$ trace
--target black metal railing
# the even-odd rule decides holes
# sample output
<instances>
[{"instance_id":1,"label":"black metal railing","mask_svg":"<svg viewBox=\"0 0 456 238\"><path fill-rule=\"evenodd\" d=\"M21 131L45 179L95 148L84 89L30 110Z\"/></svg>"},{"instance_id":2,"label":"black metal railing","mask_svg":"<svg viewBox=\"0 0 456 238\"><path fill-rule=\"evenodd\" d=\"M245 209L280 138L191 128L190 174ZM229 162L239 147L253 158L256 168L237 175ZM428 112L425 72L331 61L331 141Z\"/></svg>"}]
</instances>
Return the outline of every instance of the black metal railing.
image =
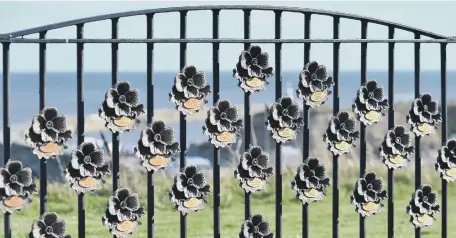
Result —
<instances>
[{"instance_id":1,"label":"black metal railing","mask_svg":"<svg viewBox=\"0 0 456 238\"><path fill-rule=\"evenodd\" d=\"M415 80L415 97L420 97L420 46L425 43L440 44L441 66L441 101L442 127L441 140L443 145L447 139L446 76L446 46L450 43L456 43L455 39L390 22L359 16L319 10L284 7L260 6L197 6L156 9L119 13L74 20L0 35L0 42L3 47L3 124L4 163L8 162L11 156L10 106L10 45L15 44L39 44L39 110L45 108L46 62L46 45L51 44L77 44L77 144L84 142L84 60L84 45L98 43L111 44L111 62L112 84L118 83L118 52L119 44L147 44L147 123L154 121L154 44L169 43L180 43L180 68L186 67L187 43L212 43L213 104L220 100L220 77L219 58L220 43L244 43L244 49L248 49L251 43L269 43L275 45L275 99L282 97L282 66L281 61L283 44L304 44L304 64L309 63L311 58L311 44L329 43L333 45L333 79L335 84L333 90L333 115L339 113L339 61L341 44L361 44L361 84L365 84L367 77L367 47L369 43L388 43L388 98L390 105L388 112L388 129L394 128L394 58L396 44L414 44ZM222 10L242 10L244 14L244 39L219 39L219 17ZM187 38L187 12L199 10L212 10L212 38ZM258 10L274 11L275 16L275 32L274 39L250 39L251 12ZM154 38L154 14L180 12L180 39L162 38ZM119 39L118 34L118 19L137 15L146 15L147 29L147 39ZM214 147L213 156L213 201L214 237L220 238L221 229L220 218L220 150ZM275 163L275 175L276 217L275 237L282 238L282 171L281 144L276 142ZM303 14L304 24L304 39L282 39L282 12L293 12ZM339 238L339 156L333 155L332 200L332 230L333 238ZM313 15L323 15L333 18L333 39L311 39L311 20ZM84 37L84 24L111 19L111 39L93 39ZM147 176L147 237L154 238L154 174L150 171ZM340 19L353 19L361 22L361 39L339 39ZM393 169L388 169L388 238L394 237L394 176ZM112 173L113 177L112 186L113 192L119 187L120 182L119 157L119 135L112 133ZM251 146L252 118L250 108L250 93L244 93L244 139L245 151ZM47 211L47 160L42 159L40 165L40 215ZM309 133L312 122L309 119L309 107L303 103L303 162L309 157L310 138ZM187 117L180 113L180 166L182 170L186 165ZM47 32L69 26L76 26L76 39L46 39ZM443 238L447 238L448 221L447 205L447 182L442 179L442 225L441 230ZM366 174L366 127L361 123L360 130L360 178ZM85 199L82 193L78 198L78 238L85 238ZM388 27L388 39L367 39L368 24L378 24ZM417 189L421 184L421 170L420 137L415 137L415 183ZM310 207L306 204L302 206L302 237L308 238L312 232L309 226ZM414 39L404 40L394 39L395 30L403 30L414 33ZM4 232L5 238L13 237L11 229L11 215L7 213L4 220ZM251 194L245 192L245 220L251 216ZM180 238L187 237L187 223L185 215L180 215ZM365 217L360 216L359 237L366 237ZM39 33L39 39L27 39L22 37ZM421 230L416 228L415 237L421 237ZM431 37L423 41L421 37Z\"/></svg>"}]
</instances>

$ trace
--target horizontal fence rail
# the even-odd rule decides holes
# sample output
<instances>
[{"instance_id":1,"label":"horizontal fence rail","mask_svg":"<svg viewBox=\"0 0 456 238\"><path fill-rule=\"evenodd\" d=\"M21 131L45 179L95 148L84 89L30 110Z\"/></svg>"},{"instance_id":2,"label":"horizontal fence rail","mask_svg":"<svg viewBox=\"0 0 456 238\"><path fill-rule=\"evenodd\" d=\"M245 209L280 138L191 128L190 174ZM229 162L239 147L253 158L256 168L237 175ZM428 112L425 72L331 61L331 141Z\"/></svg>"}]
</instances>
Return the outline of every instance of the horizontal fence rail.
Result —
<instances>
[{"instance_id":1,"label":"horizontal fence rail","mask_svg":"<svg viewBox=\"0 0 456 238\"><path fill-rule=\"evenodd\" d=\"M332 187L332 238L340 237L340 171L341 160L345 154L355 151L359 159L359 177L351 201L359 214L359 238L368 237L369 216L374 215L381 210L383 198L387 206L387 238L393 238L395 234L394 191L394 175L398 165L390 161L399 158L403 161L413 159L415 172L415 188L410 207L416 206L415 201L426 204L426 211L407 210L415 227L415 238L421 237L423 227L429 225L421 219L441 219L441 238L448 238L448 181L442 174L441 185L441 214L433 213L437 203L431 201L433 194L422 182L422 157L419 147L426 141L424 127L441 128L440 136L442 146L447 145L447 45L456 42L456 38L444 36L394 23L355 15L319 10L286 7L229 5L163 8L110 14L64 22L0 35L2 47L3 103L3 158L6 170L2 170L1 179L7 179L4 175L12 162L10 118L10 57L14 50L13 44L37 44L39 51L39 100L37 107L40 114L34 118L30 131L52 129L57 121L48 120L45 125L36 124L41 115L47 121L46 111L46 47L50 44L76 44L77 144L81 146L85 144L84 57L84 44L108 43L111 47L111 85L99 114L108 115L104 105L127 102L130 88L124 89L119 78L119 44L146 44L147 108L112 109L113 113L124 110L124 115L117 115L105 122L112 133L112 148L108 153L113 156L110 171L112 178L112 195L108 204L118 200L118 204L108 207L107 214L113 209L129 209L130 215L122 221L119 214L103 217L114 238L134 230L131 226L139 225L138 219L146 214L147 238L158 237L155 233L155 174L156 170L147 168L147 210L141 207L132 209L126 199L136 195L126 194L123 185L129 181L120 181L120 132L113 129L122 118L136 118L137 114L146 113L148 127L142 131L135 152L141 154L140 145L159 143L168 138L154 130L166 130L155 122L154 108L154 65L156 44L178 43L180 48L178 73L175 83L184 76L188 87L197 83L196 72L189 76L191 69L187 64L187 45L193 43L212 43L212 79L211 90L213 101L204 125L205 131L218 130L209 133L218 144L213 143L213 185L194 185L206 179L198 178L200 171L192 171L192 165L187 165L187 112L196 109L185 106L189 99L179 107L179 137L175 151L168 153L174 142L165 144L160 152L151 152L143 164L157 158L169 159L179 152L179 172L173 182L185 181L171 189L170 200L178 200L175 205L179 210L180 226L179 237L187 238L187 212L205 203L210 192L213 197L213 238L220 238L222 232L221 213L221 151L228 142L216 139L224 133L228 133L230 140L236 140L237 134L242 133L244 146L240 163L234 177L241 176L239 171L242 166L258 167L264 151L255 157L256 142L253 138L254 128L251 101L257 91L247 91L239 69L235 70L238 78L240 87L244 89L244 119L235 118L243 125L237 127L231 117L237 117L238 111L229 113L233 105L225 105L220 95L220 44L243 44L244 51L239 60L239 67L248 64L267 64L252 56L255 44L274 44L274 61L273 73L257 73L272 76L275 83L274 97L277 102L268 110L267 127L275 141L275 152L266 156L270 171L262 171L257 177L250 175L257 172L247 170L247 181L243 185L254 188L253 181L267 183L266 174L273 174L275 181L275 227L271 226L264 232L265 217L254 215L263 212L251 205L253 191L244 188L244 222L240 228L239 238L254 237L288 237L283 228L283 164L282 145L292 140L290 136L283 136L285 132L301 136L302 163L292 185L302 203L302 238L318 236L309 223L311 216L319 216L319 210L312 210L312 203L324 199L326 184ZM395 121L394 91L395 77L395 44L414 44L414 96L421 104L411 111L407 118L406 131L412 125L409 137L414 136L414 146L401 144L401 140L406 140ZM356 98L351 114L357 114L358 118L343 118L346 112L340 111L340 46L347 43L360 45L360 95L367 90L365 98ZM373 128L369 126L382 121L372 122L366 115L372 112L388 117L383 119L389 131L385 139L393 133L395 139L381 144L383 160L389 160L386 186L380 183L378 177L367 168L367 160L366 135ZM285 105L287 98L282 96L282 50L284 44L304 44L303 58L304 66L297 94L302 99ZM421 44L440 44L440 105L431 113L433 103L423 97L424 91L421 87ZM388 64L387 89L386 101L376 100L378 85L373 86L367 75L368 44L388 44ZM189 11L212 10L212 38L187 38L187 16ZM272 11L274 15L274 39L251 39L251 12L260 10ZM224 10L241 10L243 14L243 38L220 38L220 12ZM320 76L312 66L311 44L332 44L333 69L330 77ZM328 98L332 98L332 118L323 138L311 138L312 124L310 113ZM155 14L179 12L179 38L154 38ZM119 38L119 19L139 15L145 16L146 28L146 39ZM283 13L302 13L304 26L304 35L302 39L283 39L282 32ZM311 39L311 29L314 14L333 18L332 39ZM40 157L39 217L45 222L49 213L47 206L47 158ZM325 174L323 166L311 153L311 140L327 143L332 157L331 179ZM85 38L84 25L103 20L111 20L111 39ZM340 39L340 19L358 20L361 24L360 39ZM78 193L78 238L86 238L86 233L86 193ZM49 31L70 26L76 26L76 39L55 39L45 37ZM367 34L370 24L388 26L388 39L369 39ZM6 184L14 184L18 178L12 175L0 185L0 201L7 207L10 199L19 197L6 191ZM14 214L9 210L4 212L4 238L15 237L11 226L14 221ZM408 152L385 152L385 144L400 144ZM394 39L396 30L403 30L414 34L414 39ZM197 95L191 99L206 100L202 88L195 92L184 92ZM39 149L51 143L61 143L50 140L31 146ZM54 232L50 225L38 231L49 235ZM331 80L332 84L326 88L313 89L312 83L319 83L324 87ZM90 163L91 157L85 154L85 149L81 149L84 163ZM358 105L366 105L374 99L376 107L369 104L366 109L360 109ZM261 80L259 75L248 75L248 80ZM213 130L208 126L214 119L219 122ZM33 34L39 34L37 39L23 38ZM431 120L414 122L428 115ZM119 94L115 100L107 97L113 93ZM55 137L64 137L65 132L59 131ZM439 167L445 173L453 168ZM326 99L311 99L323 94ZM220 124L222 120L229 121L229 126ZM353 146L359 137L359 149ZM215 110L221 114L210 117ZM138 110L130 115L126 110ZM178 199L179 190L184 196ZM350 149L340 149L343 144ZM437 164L444 163L438 157ZM240 60L247 55L252 58ZM32 231L31 237L38 238ZM147 133L154 133L150 139ZM433 39L420 39L427 36Z\"/></svg>"},{"instance_id":2,"label":"horizontal fence rail","mask_svg":"<svg viewBox=\"0 0 456 238\"><path fill-rule=\"evenodd\" d=\"M60 44L83 43L93 43L97 44L102 43L128 43L132 44L137 43L261 43L268 44L285 43L290 44L313 43L319 43L323 44L334 43L408 43L456 43L456 39L247 39L223 38L219 39L203 38L186 38L184 39L170 38L138 39L91 39L87 38L83 39L24 39L19 38L1 39L0 37L0 42L15 43L49 43Z\"/></svg>"}]
</instances>

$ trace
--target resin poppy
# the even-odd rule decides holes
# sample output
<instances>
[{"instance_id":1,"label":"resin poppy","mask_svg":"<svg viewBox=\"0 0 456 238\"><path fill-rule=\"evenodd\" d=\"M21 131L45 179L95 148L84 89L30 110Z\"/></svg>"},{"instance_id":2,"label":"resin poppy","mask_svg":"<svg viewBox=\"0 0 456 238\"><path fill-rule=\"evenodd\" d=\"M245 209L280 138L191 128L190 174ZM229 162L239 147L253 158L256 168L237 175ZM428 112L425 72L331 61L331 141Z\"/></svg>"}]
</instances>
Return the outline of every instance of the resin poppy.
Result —
<instances>
[{"instance_id":1,"label":"resin poppy","mask_svg":"<svg viewBox=\"0 0 456 238\"><path fill-rule=\"evenodd\" d=\"M203 127L203 133L209 137L209 141L217 148L221 147L225 147L231 144L235 143L238 136L238 131L242 129L242 119L239 119L238 113L238 109L227 100L219 100L212 108L208 110L207 114L207 118Z\"/></svg>"},{"instance_id":2,"label":"resin poppy","mask_svg":"<svg viewBox=\"0 0 456 238\"><path fill-rule=\"evenodd\" d=\"M310 204L322 200L326 194L325 190L330 186L330 179L326 175L325 167L321 164L317 158L309 158L297 168L297 172L294 179L291 183L292 189L296 194L296 198L300 200L304 204Z\"/></svg>"},{"instance_id":3,"label":"resin poppy","mask_svg":"<svg viewBox=\"0 0 456 238\"><path fill-rule=\"evenodd\" d=\"M413 194L406 211L409 216L410 214L410 222L417 228L422 228L430 226L434 223L435 220L434 215L440 213L440 207L437 203L437 193L432 191L432 187L429 185L421 185Z\"/></svg>"},{"instance_id":4,"label":"resin poppy","mask_svg":"<svg viewBox=\"0 0 456 238\"><path fill-rule=\"evenodd\" d=\"M104 154L103 150L98 148L93 142L82 142L72 153L72 158L64 172L65 173L65 177L70 184L71 188L77 192L78 194L83 193L96 191L102 184L106 183L103 177L111 173L109 166L104 158Z\"/></svg>"},{"instance_id":5,"label":"resin poppy","mask_svg":"<svg viewBox=\"0 0 456 238\"><path fill-rule=\"evenodd\" d=\"M410 158L414 153L414 148L411 142L411 137L405 130L405 126L397 125L386 133L384 140L380 148L380 154L383 158L383 162L388 168L392 169L396 169L404 167L410 162Z\"/></svg>"},{"instance_id":6,"label":"resin poppy","mask_svg":"<svg viewBox=\"0 0 456 238\"><path fill-rule=\"evenodd\" d=\"M122 237L126 237L132 234L137 228L142 223L138 220L145 215L144 207L140 206L138 193L131 193L128 189L124 188L120 188L115 191L114 196L111 196L108 201L108 207L105 215L102 219L103 224L109 228L110 233L114 235L119 238Z\"/></svg>"},{"instance_id":7,"label":"resin poppy","mask_svg":"<svg viewBox=\"0 0 456 238\"><path fill-rule=\"evenodd\" d=\"M19 211L25 209L32 202L31 197L33 194L37 194L37 190L36 185L32 176L32 171L29 167L24 167L20 161L11 160L7 162L4 168L0 168L0 210L4 213L11 213Z\"/></svg>"},{"instance_id":8,"label":"resin poppy","mask_svg":"<svg viewBox=\"0 0 456 238\"><path fill-rule=\"evenodd\" d=\"M181 112L185 115L190 115L201 110L207 102L206 98L212 91L207 81L205 73L203 71L199 71L193 66L185 66L180 73L176 75L174 84L171 93L169 94L171 103L176 104L176 109Z\"/></svg>"},{"instance_id":9,"label":"resin poppy","mask_svg":"<svg viewBox=\"0 0 456 238\"><path fill-rule=\"evenodd\" d=\"M248 50L244 51L240 54L238 62L235 69L233 69L233 77L239 80L238 86L242 88L246 92L256 92L260 91L264 89L268 83L266 80L269 77L273 75L273 68L269 66L269 56L267 52L263 52L260 46L255 45L251 45Z\"/></svg>"},{"instance_id":10,"label":"resin poppy","mask_svg":"<svg viewBox=\"0 0 456 238\"><path fill-rule=\"evenodd\" d=\"M300 118L299 108L298 104L293 102L290 97L281 97L271 106L266 124L267 128L266 128L270 133L273 139L274 139L279 143L283 143L291 141L296 139L296 134L299 133L298 129L304 125L302 116Z\"/></svg>"},{"instance_id":11,"label":"resin poppy","mask_svg":"<svg viewBox=\"0 0 456 238\"><path fill-rule=\"evenodd\" d=\"M141 165L149 171L157 171L166 167L167 167L175 160L174 155L180 151L179 143L175 140L174 129L171 127L167 127L163 121L153 121L150 125L141 131L140 138L135 149L135 156L141 160Z\"/></svg>"},{"instance_id":12,"label":"resin poppy","mask_svg":"<svg viewBox=\"0 0 456 238\"><path fill-rule=\"evenodd\" d=\"M67 129L66 120L66 116L58 113L57 109L52 107L41 109L40 113L33 118L31 126L25 136L26 143L33 148L33 154L36 154L40 158L46 159L55 158L56 156L63 155L63 150L67 148L65 143L72 138L71 131Z\"/></svg>"},{"instance_id":13,"label":"resin poppy","mask_svg":"<svg viewBox=\"0 0 456 238\"><path fill-rule=\"evenodd\" d=\"M245 191L250 193L257 192L263 190L266 186L267 181L273 174L273 169L269 161L269 155L263 151L261 147L257 146L251 146L248 151L244 152L242 156L239 164L237 168L234 172L234 177L240 182L239 186L245 190Z\"/></svg>"},{"instance_id":14,"label":"resin poppy","mask_svg":"<svg viewBox=\"0 0 456 238\"><path fill-rule=\"evenodd\" d=\"M270 231L269 224L265 219L264 221L262 215L258 214L252 216L242 224L241 231L239 234L239 238L253 238L251 237L260 238L273 238L274 236L272 232Z\"/></svg>"},{"instance_id":15,"label":"resin poppy","mask_svg":"<svg viewBox=\"0 0 456 238\"><path fill-rule=\"evenodd\" d=\"M379 212L380 212L384 205L380 201L387 199L387 193L383 186L382 178L378 178L374 172L367 172L362 179L361 177L356 183L356 187L353 192L350 198L352 204L356 207L355 211L359 213L364 217L374 215Z\"/></svg>"},{"instance_id":16,"label":"resin poppy","mask_svg":"<svg viewBox=\"0 0 456 238\"><path fill-rule=\"evenodd\" d=\"M411 127L412 132L417 136L424 136L434 134L437 128L437 124L442 121L441 115L438 110L438 105L437 101L433 101L430 94L423 94L415 99L409 112L406 118L407 122Z\"/></svg>"},{"instance_id":17,"label":"resin poppy","mask_svg":"<svg viewBox=\"0 0 456 238\"><path fill-rule=\"evenodd\" d=\"M452 182L456 181L456 139L449 139L441 149L439 149L438 154L437 160L435 164L435 168L437 172L439 172L440 176L448 182Z\"/></svg>"},{"instance_id":18,"label":"resin poppy","mask_svg":"<svg viewBox=\"0 0 456 238\"><path fill-rule=\"evenodd\" d=\"M132 88L129 82L119 82L109 89L105 95L105 99L102 104L102 106L99 110L99 117L105 121L105 126L114 133L121 133L130 131L136 128L139 123L139 116L145 113L143 104L140 104L139 91L137 88Z\"/></svg>"},{"instance_id":19,"label":"resin poppy","mask_svg":"<svg viewBox=\"0 0 456 238\"><path fill-rule=\"evenodd\" d=\"M331 93L331 88L335 85L332 77L328 76L327 70L325 65L319 65L315 60L306 64L301 72L299 76L299 80L298 89L296 90L297 96L305 101L305 104L313 108L317 107L325 103Z\"/></svg>"},{"instance_id":20,"label":"resin poppy","mask_svg":"<svg viewBox=\"0 0 456 238\"><path fill-rule=\"evenodd\" d=\"M384 98L384 90L383 86L377 84L376 80L370 80L365 83L358 91L355 101L352 106L353 112L357 115L357 119L361 121L365 125L372 125L381 122L384 115L383 111L389 107L388 100Z\"/></svg>"},{"instance_id":21,"label":"resin poppy","mask_svg":"<svg viewBox=\"0 0 456 238\"><path fill-rule=\"evenodd\" d=\"M32 226L32 231L29 235L30 238L67 238L71 238L71 236L67 234L67 228L66 221L59 219L57 214L53 212L47 212L42 214L40 218L35 221Z\"/></svg>"},{"instance_id":22,"label":"resin poppy","mask_svg":"<svg viewBox=\"0 0 456 238\"><path fill-rule=\"evenodd\" d=\"M341 155L346 154L351 152L354 146L354 141L359 138L359 133L356 129L356 122L354 118L350 116L348 112L340 112L330 120L328 128L325 133L323 137L324 141L328 144L328 149L335 155Z\"/></svg>"},{"instance_id":23,"label":"resin poppy","mask_svg":"<svg viewBox=\"0 0 456 238\"><path fill-rule=\"evenodd\" d=\"M210 188L206 181L205 173L193 165L189 165L184 168L183 172L179 172L174 179L174 183L171 190L169 194L170 201L174 204L175 209L181 212L181 214L186 215L201 210L206 202L206 197L211 193Z\"/></svg>"}]
</instances>

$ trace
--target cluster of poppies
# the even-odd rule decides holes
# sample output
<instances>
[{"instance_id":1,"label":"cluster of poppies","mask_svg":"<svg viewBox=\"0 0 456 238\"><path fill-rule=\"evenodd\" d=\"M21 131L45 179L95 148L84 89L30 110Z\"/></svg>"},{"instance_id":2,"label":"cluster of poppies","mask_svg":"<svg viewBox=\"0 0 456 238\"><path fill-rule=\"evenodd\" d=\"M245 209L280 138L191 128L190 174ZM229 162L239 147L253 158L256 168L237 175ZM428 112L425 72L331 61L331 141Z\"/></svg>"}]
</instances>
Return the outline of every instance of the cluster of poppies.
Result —
<instances>
[{"instance_id":1,"label":"cluster of poppies","mask_svg":"<svg viewBox=\"0 0 456 238\"><path fill-rule=\"evenodd\" d=\"M339 112L332 117L322 138L334 156L351 153L360 134L357 130L357 119L366 127L381 122L389 103L384 94L384 88L373 79L362 84L352 105L353 117L347 112ZM145 110L139 99L139 90L126 82L118 82L108 90L99 110L99 116L111 132L118 134L131 131L137 127ZM167 168L175 161L175 156L181 152L172 127L167 126L163 121L157 120L152 122L142 130L134 151L142 166L151 173ZM32 124L24 137L39 159L50 159L63 154L67 141L72 139L71 131L67 129L66 116L59 114L55 108L45 108L33 118ZM83 142L71 153L71 160L64 171L66 179L78 194L96 191L105 183L104 177L110 174L109 166L106 162L103 150L90 142ZM168 98L182 115L190 115L203 110L212 91L205 74L192 65L184 67L176 76ZM189 165L176 175L169 193L169 200L182 215L187 215L203 209L211 192L204 172L193 165ZM0 209L5 213L13 213L26 207L31 201L30 197L37 192L30 168L23 167L21 162L9 161L0 171ZM119 238L131 235L141 223L139 219L145 215L144 209L139 202L139 195L124 188L119 188L109 199L102 221L112 234ZM236 142L243 127L237 107L227 100L219 100L208 111L202 131L215 148L231 147ZM273 75L273 68L269 66L269 55L258 46L254 45L241 52L232 76L238 80L238 86L247 94L258 92L265 89L268 84L267 79ZM265 189L269 178L273 176L273 169L267 153L260 146L252 146L242 154L234 176L245 193L259 192ZM296 198L304 204L311 204L323 199L330 184L325 167L317 158L309 157L299 166L291 183L291 188L296 194ZM277 143L285 143L295 140L300 129L304 124L299 105L289 97L281 97L269 108L266 128ZM315 108L324 104L329 98L335 84L333 78L329 76L325 65L313 61L306 64L299 75L297 97L304 100L304 107ZM356 211L364 217L380 213L387 195L380 177L370 171L357 181L350 199ZM387 132L379 149L385 165L390 169L398 169L406 166L415 152L411 139L404 126L398 125ZM423 94L414 100L406 120L415 136L421 137L433 134L442 120L437 104L429 94ZM423 185L415 191L407 208L407 213L416 227L427 227L435 221L434 215L439 212L435 193L429 185ZM59 219L55 213L45 213L32 224L31 238L47 237L68 238L65 221ZM456 139L450 139L439 151L435 168L446 181L456 181ZM269 223L259 214L250 217L242 225L239 238L258 237L272 238L273 234L269 229Z\"/></svg>"}]
</instances>

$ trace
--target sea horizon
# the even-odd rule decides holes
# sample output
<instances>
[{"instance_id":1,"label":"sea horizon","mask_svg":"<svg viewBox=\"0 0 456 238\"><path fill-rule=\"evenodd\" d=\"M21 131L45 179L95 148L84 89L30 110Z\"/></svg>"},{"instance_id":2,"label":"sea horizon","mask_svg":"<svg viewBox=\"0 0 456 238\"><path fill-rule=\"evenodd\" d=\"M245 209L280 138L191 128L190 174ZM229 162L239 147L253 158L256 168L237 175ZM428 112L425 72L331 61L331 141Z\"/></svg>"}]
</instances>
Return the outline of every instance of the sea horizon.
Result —
<instances>
[{"instance_id":1,"label":"sea horizon","mask_svg":"<svg viewBox=\"0 0 456 238\"><path fill-rule=\"evenodd\" d=\"M30 123L32 119L39 111L39 72L10 72L10 121L12 133L25 123ZM60 112L69 116L77 116L77 99L76 90L77 86L76 71L72 72L46 72L46 78L45 105L49 107L56 107ZM84 107L85 116L97 114L106 92L112 85L112 77L111 72L84 72ZM169 93L173 85L176 72L166 71L154 71L154 109L174 109L174 105L169 100ZM339 88L339 100L341 109L350 107L360 86L361 75L359 71L339 71L339 84L344 85ZM395 80L394 91L395 103L411 102L415 97L414 90L415 75L413 70L395 70L394 76ZM237 81L232 75L232 71L220 71L220 99L226 99L235 104L244 104L244 95L242 89L238 87ZM421 93L430 93L436 100L440 101L441 94L440 86L441 76L438 70L420 72L420 85ZM118 76L118 81L129 81L132 86L140 90L140 102L147 106L147 72L131 72L119 71ZM282 95L296 98L295 92L299 79L299 70L283 70L282 75ZM275 76L268 79L269 84L265 90L251 95L251 104L272 104L275 100ZM381 71L367 70L367 80L375 79L379 84L384 86L385 95L388 95L388 70ZM195 142L207 140L201 132L202 123L189 123L186 130L190 141ZM456 75L456 71L447 71L447 92L456 91ZM136 143L141 127L122 136L124 143ZM456 100L456 94L447 93L448 102ZM208 82L212 86L212 72L206 71ZM212 105L213 100L212 95L207 96L208 104ZM325 107L332 107L332 96L325 105ZM3 123L3 109L0 113L0 123ZM177 133L180 133L178 125L172 125ZM0 85L0 95L3 95L3 85ZM99 137L99 133L95 133L89 136ZM328 75L333 75L330 70ZM298 103L303 103L299 99Z\"/></svg>"}]
</instances>

